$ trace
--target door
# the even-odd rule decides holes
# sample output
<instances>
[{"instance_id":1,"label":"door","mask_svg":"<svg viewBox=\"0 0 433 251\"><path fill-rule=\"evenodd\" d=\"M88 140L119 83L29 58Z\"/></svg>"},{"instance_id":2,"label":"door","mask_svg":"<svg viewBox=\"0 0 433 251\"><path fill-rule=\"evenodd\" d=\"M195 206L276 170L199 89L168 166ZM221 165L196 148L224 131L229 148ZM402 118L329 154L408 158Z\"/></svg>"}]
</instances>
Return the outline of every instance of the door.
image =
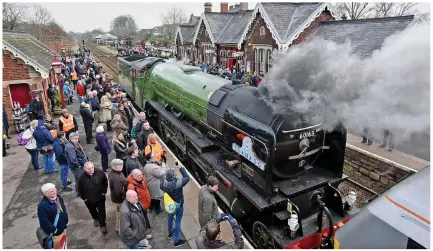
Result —
<instances>
[{"instance_id":1,"label":"door","mask_svg":"<svg viewBox=\"0 0 433 251\"><path fill-rule=\"evenodd\" d=\"M17 102L19 102L21 107L24 108L29 104L31 100L30 93L30 89L28 84L11 84L10 86L9 84L10 96L11 94L12 103L12 105L14 101Z\"/></svg>"},{"instance_id":2,"label":"door","mask_svg":"<svg viewBox=\"0 0 433 251\"><path fill-rule=\"evenodd\" d=\"M234 62L232 61L235 60L231 57L228 58L227 68L231 69L230 70L231 72L232 67Z\"/></svg>"}]
</instances>

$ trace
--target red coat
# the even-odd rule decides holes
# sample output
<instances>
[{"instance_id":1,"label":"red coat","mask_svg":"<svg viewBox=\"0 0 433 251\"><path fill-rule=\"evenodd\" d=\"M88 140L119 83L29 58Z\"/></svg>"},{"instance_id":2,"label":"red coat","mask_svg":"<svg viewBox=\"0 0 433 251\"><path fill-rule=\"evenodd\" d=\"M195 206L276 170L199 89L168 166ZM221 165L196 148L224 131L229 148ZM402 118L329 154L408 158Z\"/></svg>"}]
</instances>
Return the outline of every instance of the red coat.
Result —
<instances>
[{"instance_id":1,"label":"red coat","mask_svg":"<svg viewBox=\"0 0 433 251\"><path fill-rule=\"evenodd\" d=\"M133 190L137 191L138 199L146 211L150 206L151 200L150 194L147 187L146 180L145 176L143 175L141 184L139 184L133 177L131 173L127 178L128 183L127 190Z\"/></svg>"},{"instance_id":2,"label":"red coat","mask_svg":"<svg viewBox=\"0 0 433 251\"><path fill-rule=\"evenodd\" d=\"M77 88L77 93L81 96L85 96L86 94L85 89L83 85L78 85Z\"/></svg>"},{"instance_id":3,"label":"red coat","mask_svg":"<svg viewBox=\"0 0 433 251\"><path fill-rule=\"evenodd\" d=\"M257 87L260 86L262 79L263 78L260 78L257 83Z\"/></svg>"}]
</instances>

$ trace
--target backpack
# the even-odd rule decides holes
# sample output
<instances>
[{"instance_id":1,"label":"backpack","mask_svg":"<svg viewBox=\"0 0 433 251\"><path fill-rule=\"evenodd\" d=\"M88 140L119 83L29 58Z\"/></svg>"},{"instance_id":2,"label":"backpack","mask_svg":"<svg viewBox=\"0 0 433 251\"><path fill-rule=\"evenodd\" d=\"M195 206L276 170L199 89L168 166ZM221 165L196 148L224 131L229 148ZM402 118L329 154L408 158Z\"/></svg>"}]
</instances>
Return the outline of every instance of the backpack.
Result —
<instances>
[{"instance_id":1,"label":"backpack","mask_svg":"<svg viewBox=\"0 0 433 251\"><path fill-rule=\"evenodd\" d=\"M130 134L131 138L136 138L136 133L135 128L134 126L131 130Z\"/></svg>"},{"instance_id":2,"label":"backpack","mask_svg":"<svg viewBox=\"0 0 433 251\"><path fill-rule=\"evenodd\" d=\"M19 145L23 146L27 145L27 143L31 140L23 139L22 137L25 131L22 132L17 135L17 141Z\"/></svg>"}]
</instances>

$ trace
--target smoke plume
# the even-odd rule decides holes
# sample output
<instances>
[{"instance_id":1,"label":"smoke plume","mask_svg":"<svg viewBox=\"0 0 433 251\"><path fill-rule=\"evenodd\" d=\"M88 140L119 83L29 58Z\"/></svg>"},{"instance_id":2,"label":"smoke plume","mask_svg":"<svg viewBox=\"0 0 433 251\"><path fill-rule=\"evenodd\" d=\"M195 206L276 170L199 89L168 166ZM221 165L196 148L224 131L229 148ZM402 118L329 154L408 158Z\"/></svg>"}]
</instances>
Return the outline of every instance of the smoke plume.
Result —
<instances>
[{"instance_id":1,"label":"smoke plume","mask_svg":"<svg viewBox=\"0 0 433 251\"><path fill-rule=\"evenodd\" d=\"M301 44L292 48L286 53L276 54L272 69L265 77L260 87L266 101L271 105L275 112L286 114L291 110L307 115L306 118L310 124L324 123L326 129L332 130L336 123L342 121L349 132L360 135L364 127L369 127L374 138L381 138L384 129L389 129L394 133L396 141L408 139L411 134L429 131L430 121L430 108L429 104L430 90L430 38L428 25L419 25L407 29L386 39L381 49L376 51L369 58L362 58L352 52L350 40L343 44L338 44L318 38Z\"/></svg>"}]
</instances>

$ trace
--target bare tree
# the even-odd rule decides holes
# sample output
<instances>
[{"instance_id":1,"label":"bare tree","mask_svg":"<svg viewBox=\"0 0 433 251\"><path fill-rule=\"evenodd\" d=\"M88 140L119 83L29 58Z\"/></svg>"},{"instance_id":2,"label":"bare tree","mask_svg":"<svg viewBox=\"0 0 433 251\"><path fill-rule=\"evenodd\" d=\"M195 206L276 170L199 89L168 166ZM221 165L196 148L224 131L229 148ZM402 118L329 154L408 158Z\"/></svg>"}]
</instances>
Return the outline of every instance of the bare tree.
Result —
<instances>
[{"instance_id":1,"label":"bare tree","mask_svg":"<svg viewBox=\"0 0 433 251\"><path fill-rule=\"evenodd\" d=\"M52 16L50 12L45 8L38 4L34 4L34 14L30 17L30 21L32 24L34 29L31 33L39 40L43 41L44 37L43 30L46 29L49 24L53 22Z\"/></svg>"},{"instance_id":2,"label":"bare tree","mask_svg":"<svg viewBox=\"0 0 433 251\"><path fill-rule=\"evenodd\" d=\"M418 4L419 3L403 2L378 2L374 4L374 16L377 17L381 17L402 16L415 14L418 14L415 8Z\"/></svg>"},{"instance_id":3,"label":"bare tree","mask_svg":"<svg viewBox=\"0 0 433 251\"><path fill-rule=\"evenodd\" d=\"M29 7L29 6L24 4L18 3L3 3L3 29L10 30L15 30L21 23L25 21L26 17L26 13Z\"/></svg>"},{"instance_id":4,"label":"bare tree","mask_svg":"<svg viewBox=\"0 0 433 251\"><path fill-rule=\"evenodd\" d=\"M423 24L430 23L430 13L421 13L423 14L416 15L415 18L415 23L418 24Z\"/></svg>"},{"instance_id":5,"label":"bare tree","mask_svg":"<svg viewBox=\"0 0 433 251\"><path fill-rule=\"evenodd\" d=\"M371 12L374 7L369 3L363 2L346 2L342 3L334 3L330 5L337 16L337 18L346 17L350 19L358 19L367 18L370 16Z\"/></svg>"},{"instance_id":6,"label":"bare tree","mask_svg":"<svg viewBox=\"0 0 433 251\"><path fill-rule=\"evenodd\" d=\"M172 6L165 14L162 14L162 20L167 34L163 34L168 36L169 40L171 41L174 39L175 33L179 24L185 23L187 21L187 17L185 13L182 8L177 8L176 6Z\"/></svg>"}]
</instances>

